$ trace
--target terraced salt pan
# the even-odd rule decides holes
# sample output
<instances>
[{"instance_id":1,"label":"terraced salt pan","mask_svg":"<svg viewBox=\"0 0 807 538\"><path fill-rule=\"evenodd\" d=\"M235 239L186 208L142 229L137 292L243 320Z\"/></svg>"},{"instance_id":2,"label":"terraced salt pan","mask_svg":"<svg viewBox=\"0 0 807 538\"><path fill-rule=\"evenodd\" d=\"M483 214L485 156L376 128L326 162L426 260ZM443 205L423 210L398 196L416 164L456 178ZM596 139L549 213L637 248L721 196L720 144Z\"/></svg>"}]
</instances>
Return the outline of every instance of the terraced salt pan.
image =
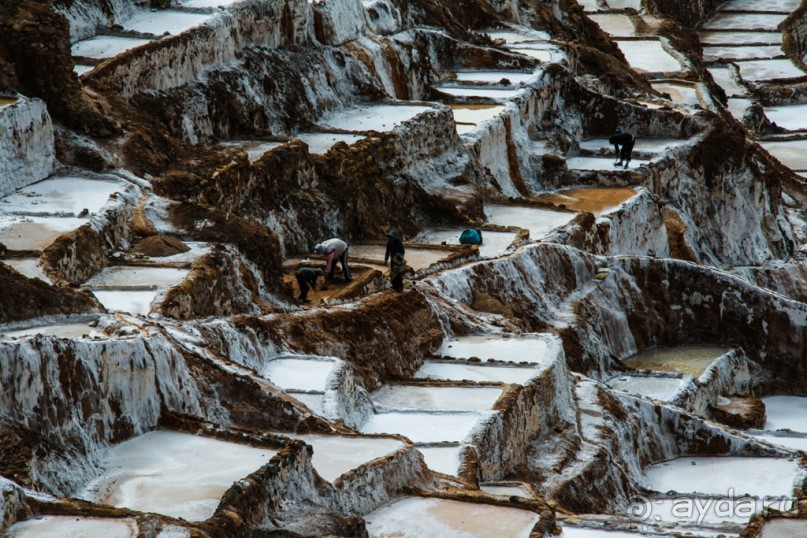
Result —
<instances>
[{"instance_id":1,"label":"terraced salt pan","mask_svg":"<svg viewBox=\"0 0 807 538\"><path fill-rule=\"evenodd\" d=\"M632 37L636 35L636 31L631 18L624 14L606 13L590 14L588 17L599 25L601 29L610 35L616 37Z\"/></svg>"},{"instance_id":2,"label":"terraced salt pan","mask_svg":"<svg viewBox=\"0 0 807 538\"><path fill-rule=\"evenodd\" d=\"M724 11L716 14L702 27L706 30L738 30L761 31L773 31L777 30L777 26L786 18L786 14L739 13L729 13Z\"/></svg>"},{"instance_id":3,"label":"terraced salt pan","mask_svg":"<svg viewBox=\"0 0 807 538\"><path fill-rule=\"evenodd\" d=\"M524 89L493 89L478 87L463 88L439 86L434 88L444 94L460 97L474 97L495 99L501 101L511 99L520 95L524 92Z\"/></svg>"},{"instance_id":4,"label":"terraced salt pan","mask_svg":"<svg viewBox=\"0 0 807 538\"><path fill-rule=\"evenodd\" d=\"M576 211L584 211L599 215L620 205L637 194L635 189L619 187L589 187L583 188L568 189L539 196L537 200L556 205L563 205L568 209Z\"/></svg>"},{"instance_id":5,"label":"terraced salt pan","mask_svg":"<svg viewBox=\"0 0 807 538\"><path fill-rule=\"evenodd\" d=\"M677 72L682 70L683 68L679 61L664 49L660 41L656 40L632 40L628 41L616 41L617 44L631 67L641 72L651 73L664 72Z\"/></svg>"},{"instance_id":6,"label":"terraced salt pan","mask_svg":"<svg viewBox=\"0 0 807 538\"><path fill-rule=\"evenodd\" d=\"M562 533L556 538L641 538L641 535L633 533L629 533L620 531L607 531L599 529L588 528L580 527L562 526Z\"/></svg>"},{"instance_id":7,"label":"terraced salt pan","mask_svg":"<svg viewBox=\"0 0 807 538\"><path fill-rule=\"evenodd\" d=\"M459 471L461 446L440 446L436 447L417 447L419 451L423 454L427 467L433 471L452 476L456 476Z\"/></svg>"},{"instance_id":8,"label":"terraced salt pan","mask_svg":"<svg viewBox=\"0 0 807 538\"><path fill-rule=\"evenodd\" d=\"M698 33L702 45L782 45L782 34L779 32L754 32L732 31L703 31Z\"/></svg>"},{"instance_id":9,"label":"terraced salt pan","mask_svg":"<svg viewBox=\"0 0 807 538\"><path fill-rule=\"evenodd\" d=\"M747 109L752 105L752 101L750 99L740 98L728 98L728 109L732 116L739 121L742 121L743 118Z\"/></svg>"},{"instance_id":10,"label":"terraced salt pan","mask_svg":"<svg viewBox=\"0 0 807 538\"><path fill-rule=\"evenodd\" d=\"M517 84L529 81L537 76L537 72L503 71L458 71L456 74L456 80L463 82L482 82L496 84L502 83L507 84ZM502 81L506 78L506 82Z\"/></svg>"},{"instance_id":11,"label":"terraced salt pan","mask_svg":"<svg viewBox=\"0 0 807 538\"><path fill-rule=\"evenodd\" d=\"M792 450L799 450L807 452L807 435L775 435L771 434L746 432L748 435L760 440Z\"/></svg>"},{"instance_id":12,"label":"terraced salt pan","mask_svg":"<svg viewBox=\"0 0 807 538\"><path fill-rule=\"evenodd\" d=\"M117 311L124 312L136 315L145 315L149 313L151 309L151 304L157 297L159 290L143 291L113 290L92 290L93 294L106 309L111 312Z\"/></svg>"},{"instance_id":13,"label":"terraced salt pan","mask_svg":"<svg viewBox=\"0 0 807 538\"><path fill-rule=\"evenodd\" d=\"M807 433L807 397L784 395L777 396L769 396L762 399L766 407L766 419L765 430L776 430L787 429L796 432L802 432Z\"/></svg>"},{"instance_id":14,"label":"terraced salt pan","mask_svg":"<svg viewBox=\"0 0 807 538\"><path fill-rule=\"evenodd\" d=\"M345 473L357 468L378 458L382 458L404 446L403 442L397 439L383 438L319 435L289 435L289 437L300 439L314 448L312 464L321 477L331 482Z\"/></svg>"},{"instance_id":15,"label":"terraced salt pan","mask_svg":"<svg viewBox=\"0 0 807 538\"><path fill-rule=\"evenodd\" d=\"M526 45L515 46L509 47L509 50L538 60L547 63L552 61L552 51L543 47L540 48Z\"/></svg>"},{"instance_id":16,"label":"terraced salt pan","mask_svg":"<svg viewBox=\"0 0 807 538\"><path fill-rule=\"evenodd\" d=\"M726 93L728 97L735 96L747 96L747 89L741 85L734 77L730 69L728 68L707 68L707 71L712 75L714 82L720 86Z\"/></svg>"},{"instance_id":17,"label":"terraced salt pan","mask_svg":"<svg viewBox=\"0 0 807 538\"><path fill-rule=\"evenodd\" d=\"M510 337L478 335L456 337L445 341L438 353L439 355L457 358L466 358L477 357L483 360L492 359L514 363L527 362L537 364L548 364L554 358L549 341L545 338L538 336L528 337Z\"/></svg>"},{"instance_id":18,"label":"terraced salt pan","mask_svg":"<svg viewBox=\"0 0 807 538\"><path fill-rule=\"evenodd\" d=\"M526 486L519 484L510 485L488 484L480 484L480 489L485 492L495 495L504 496L515 496L527 498L532 498L533 496Z\"/></svg>"},{"instance_id":19,"label":"terraced salt pan","mask_svg":"<svg viewBox=\"0 0 807 538\"><path fill-rule=\"evenodd\" d=\"M181 6L188 8L205 8L228 7L232 5L244 1L242 0L181 0Z\"/></svg>"},{"instance_id":20,"label":"terraced salt pan","mask_svg":"<svg viewBox=\"0 0 807 538\"><path fill-rule=\"evenodd\" d=\"M321 416L324 412L324 394L296 393L290 393L290 395L304 404L314 413Z\"/></svg>"},{"instance_id":21,"label":"terraced salt pan","mask_svg":"<svg viewBox=\"0 0 807 538\"><path fill-rule=\"evenodd\" d=\"M112 193L120 191L124 185L118 182L94 180L77 177L53 177L22 188L15 193L3 198L0 204L0 211L8 213L22 213L32 215L70 214L77 215L85 208L92 213L98 212L106 203Z\"/></svg>"},{"instance_id":22,"label":"terraced salt pan","mask_svg":"<svg viewBox=\"0 0 807 538\"><path fill-rule=\"evenodd\" d=\"M369 534L373 538L421 538L427 536L441 537L476 538L504 537L509 538L527 538L539 518L538 514L514 508L431 498L408 497L379 508L364 516Z\"/></svg>"},{"instance_id":23,"label":"terraced salt pan","mask_svg":"<svg viewBox=\"0 0 807 538\"><path fill-rule=\"evenodd\" d=\"M767 506L778 509L788 510L792 503L784 498L762 499L754 497L742 497L738 495L723 497L695 498L685 496L670 498L652 498L648 499L649 506L645 505L648 515L647 522L679 525L678 531L684 533L689 532L694 536L738 536L714 530L710 532L705 529L698 533L697 526L720 528L729 525L737 526L746 524L753 515L761 511ZM634 513L644 513L638 511ZM686 536L691 534L682 534Z\"/></svg>"},{"instance_id":24,"label":"terraced salt pan","mask_svg":"<svg viewBox=\"0 0 807 538\"><path fill-rule=\"evenodd\" d=\"M456 381L491 382L498 382L524 385L540 371L536 368L476 365L459 363L448 363L432 361L426 361L416 374L414 378Z\"/></svg>"},{"instance_id":25,"label":"terraced salt pan","mask_svg":"<svg viewBox=\"0 0 807 538\"><path fill-rule=\"evenodd\" d=\"M289 358L279 358L270 361L259 374L263 377L270 380L273 384L286 390L313 391L324 391L327 386L327 379L335 364L333 361Z\"/></svg>"},{"instance_id":26,"label":"terraced salt pan","mask_svg":"<svg viewBox=\"0 0 807 538\"><path fill-rule=\"evenodd\" d=\"M112 58L126 51L143 45L152 41L147 39L112 36L96 36L73 44L71 48L71 55L89 58L103 59Z\"/></svg>"},{"instance_id":27,"label":"terraced salt pan","mask_svg":"<svg viewBox=\"0 0 807 538\"><path fill-rule=\"evenodd\" d=\"M106 337L106 334L102 331L85 323L64 323L58 324L28 328L24 329L6 330L0 329L0 335L4 338L20 338L37 335L55 336L61 338L80 338L84 336L88 336L92 338L99 337Z\"/></svg>"},{"instance_id":28,"label":"terraced salt pan","mask_svg":"<svg viewBox=\"0 0 807 538\"><path fill-rule=\"evenodd\" d=\"M10 250L28 250L41 251L53 243L57 238L65 233L73 231L87 222L85 218L66 217L10 216L0 214L0 241Z\"/></svg>"},{"instance_id":29,"label":"terraced salt pan","mask_svg":"<svg viewBox=\"0 0 807 538\"><path fill-rule=\"evenodd\" d=\"M555 229L568 223L575 217L577 213L556 211L534 207L490 204L483 207L488 223L505 226L515 226L529 230L530 239L539 240L545 237Z\"/></svg>"},{"instance_id":30,"label":"terraced salt pan","mask_svg":"<svg viewBox=\"0 0 807 538\"><path fill-rule=\"evenodd\" d=\"M79 76L80 76L88 72L94 70L95 66L79 64L75 64L74 67L74 72Z\"/></svg>"},{"instance_id":31,"label":"terraced salt pan","mask_svg":"<svg viewBox=\"0 0 807 538\"><path fill-rule=\"evenodd\" d=\"M99 518L68 516L38 516L32 519L16 523L8 529L7 538L63 538L67 537L80 538L90 538L103 536L105 538L136 538L138 534L138 527L134 518Z\"/></svg>"},{"instance_id":32,"label":"terraced salt pan","mask_svg":"<svg viewBox=\"0 0 807 538\"><path fill-rule=\"evenodd\" d=\"M720 11L763 11L789 13L798 8L802 0L728 0L720 6Z\"/></svg>"},{"instance_id":33,"label":"terraced salt pan","mask_svg":"<svg viewBox=\"0 0 807 538\"><path fill-rule=\"evenodd\" d=\"M469 123L475 125L499 116L505 108L504 105L482 104L450 104L455 122L460 123Z\"/></svg>"},{"instance_id":34,"label":"terraced salt pan","mask_svg":"<svg viewBox=\"0 0 807 538\"><path fill-rule=\"evenodd\" d=\"M788 167L795 170L807 170L807 139L801 140L777 141L764 141L759 144L783 164Z\"/></svg>"},{"instance_id":35,"label":"terraced salt pan","mask_svg":"<svg viewBox=\"0 0 807 538\"><path fill-rule=\"evenodd\" d=\"M184 433L165 431L154 431L112 447L103 455L103 467L107 470L77 494L78 498L146 512L154 512L191 521L202 521L212 516L222 496L235 480L239 480L256 471L275 455L276 451L266 448L257 448Z\"/></svg>"},{"instance_id":36,"label":"terraced salt pan","mask_svg":"<svg viewBox=\"0 0 807 538\"><path fill-rule=\"evenodd\" d=\"M651 84L655 90L661 93L669 94L672 102L689 106L693 106L702 104L698 95L697 89L692 86L684 84L679 84L663 82L655 82Z\"/></svg>"},{"instance_id":37,"label":"terraced salt pan","mask_svg":"<svg viewBox=\"0 0 807 538\"><path fill-rule=\"evenodd\" d=\"M253 163L260 159L264 154L273 149L284 144L282 142L254 140L238 140L234 141L219 142L221 146L238 148L246 152L250 163Z\"/></svg>"},{"instance_id":38,"label":"terraced salt pan","mask_svg":"<svg viewBox=\"0 0 807 538\"><path fill-rule=\"evenodd\" d=\"M393 385L384 387L372 395L373 402L389 408L400 409L440 410L455 411L481 411L491 409L502 393L502 389L497 387L463 387L403 385Z\"/></svg>"},{"instance_id":39,"label":"terraced salt pan","mask_svg":"<svg viewBox=\"0 0 807 538\"><path fill-rule=\"evenodd\" d=\"M494 232L482 231L483 244L478 246L480 257L497 257L503 255L516 238L516 232ZM448 245L459 245L459 237L463 230L458 228L456 229L428 229L421 232L415 237L411 239L411 242L418 243L439 245L444 243Z\"/></svg>"},{"instance_id":40,"label":"terraced salt pan","mask_svg":"<svg viewBox=\"0 0 807 538\"><path fill-rule=\"evenodd\" d=\"M624 364L633 368L644 370L679 372L698 378L714 360L729 351L728 348L705 346L682 346L670 348L659 348L649 349L643 352L623 360Z\"/></svg>"},{"instance_id":41,"label":"terraced salt pan","mask_svg":"<svg viewBox=\"0 0 807 538\"><path fill-rule=\"evenodd\" d=\"M620 376L607 382L608 386L614 389L645 397L651 399L663 401L668 401L672 398L683 383L683 379L666 377L630 376Z\"/></svg>"},{"instance_id":42,"label":"terraced salt pan","mask_svg":"<svg viewBox=\"0 0 807 538\"><path fill-rule=\"evenodd\" d=\"M746 494L757 497L790 496L793 491L793 482L798 466L797 462L782 458L736 457L683 457L650 466L645 472L645 486L654 491L664 492L673 491L680 493L697 493L709 495L726 495L741 496Z\"/></svg>"},{"instance_id":43,"label":"terraced salt pan","mask_svg":"<svg viewBox=\"0 0 807 538\"><path fill-rule=\"evenodd\" d=\"M407 246L405 257L407 264L417 271L427 268L451 255L454 251L435 249L420 249ZM385 245L360 245L350 245L349 255L368 259L383 263L385 251Z\"/></svg>"},{"instance_id":44,"label":"terraced salt pan","mask_svg":"<svg viewBox=\"0 0 807 538\"><path fill-rule=\"evenodd\" d=\"M790 105L765 107L765 113L769 120L774 122L781 127L790 130L802 130L807 129L807 104L798 104L796 105Z\"/></svg>"},{"instance_id":45,"label":"terraced salt pan","mask_svg":"<svg viewBox=\"0 0 807 538\"><path fill-rule=\"evenodd\" d=\"M367 434L397 434L405 436L415 443L461 442L465 439L476 424L484 415L477 412L456 412L448 413L426 412L386 412L372 415L362 426L360 432Z\"/></svg>"},{"instance_id":46,"label":"terraced salt pan","mask_svg":"<svg viewBox=\"0 0 807 538\"><path fill-rule=\"evenodd\" d=\"M567 167L571 170L590 170L594 171L617 170L623 170L624 166L614 166L614 158L590 157L572 157L567 159ZM648 165L652 161L639 159L631 159L629 169L636 168L643 165Z\"/></svg>"},{"instance_id":47,"label":"terraced salt pan","mask_svg":"<svg viewBox=\"0 0 807 538\"><path fill-rule=\"evenodd\" d=\"M3 261L12 267L17 271L29 278L37 278L49 284L52 284L51 280L49 279L40 266L38 258L24 258L20 259L8 259Z\"/></svg>"},{"instance_id":48,"label":"terraced salt pan","mask_svg":"<svg viewBox=\"0 0 807 538\"><path fill-rule=\"evenodd\" d=\"M802 538L807 535L807 520L803 519L775 519L765 523L760 534L760 538Z\"/></svg>"},{"instance_id":49,"label":"terraced salt pan","mask_svg":"<svg viewBox=\"0 0 807 538\"><path fill-rule=\"evenodd\" d=\"M94 287L125 288L142 287L148 287L169 288L175 286L184 280L189 271L185 269L162 267L120 266L115 266L106 268L86 282L85 286Z\"/></svg>"},{"instance_id":50,"label":"terraced salt pan","mask_svg":"<svg viewBox=\"0 0 807 538\"><path fill-rule=\"evenodd\" d=\"M121 24L125 30L133 31L141 33L152 34L157 36L167 33L174 35L178 35L189 29L204 23L212 17L212 15L192 13L170 10L147 11L143 10L138 12L131 18L122 22Z\"/></svg>"},{"instance_id":51,"label":"terraced salt pan","mask_svg":"<svg viewBox=\"0 0 807 538\"><path fill-rule=\"evenodd\" d=\"M706 61L715 61L719 59L740 60L745 60L771 58L785 55L779 46L708 46L703 48L703 56Z\"/></svg>"},{"instance_id":52,"label":"terraced salt pan","mask_svg":"<svg viewBox=\"0 0 807 538\"><path fill-rule=\"evenodd\" d=\"M606 4L613 10L621 10L629 8L633 9L638 11L642 9L642 4L641 0L606 0Z\"/></svg>"},{"instance_id":53,"label":"terraced salt pan","mask_svg":"<svg viewBox=\"0 0 807 538\"><path fill-rule=\"evenodd\" d=\"M315 154L324 154L338 142L344 142L349 146L364 138L363 136L347 134L331 133L301 133L294 136L306 143L309 147L309 152Z\"/></svg>"},{"instance_id":54,"label":"terraced salt pan","mask_svg":"<svg viewBox=\"0 0 807 538\"><path fill-rule=\"evenodd\" d=\"M807 76L807 72L800 69L789 59L775 59L771 60L754 60L737 62L742 78L749 81L759 81L788 78L795 78Z\"/></svg>"},{"instance_id":55,"label":"terraced salt pan","mask_svg":"<svg viewBox=\"0 0 807 538\"><path fill-rule=\"evenodd\" d=\"M406 105L375 104L340 110L322 119L318 122L325 127L350 131L366 131L373 130L381 132L392 130L395 126L415 117L419 114L434 109L426 106Z\"/></svg>"},{"instance_id":56,"label":"terraced salt pan","mask_svg":"<svg viewBox=\"0 0 807 538\"><path fill-rule=\"evenodd\" d=\"M492 40L503 40L507 44L511 44L538 41L546 41L550 40L549 34L545 32L532 30L524 32L520 32L501 30L495 30L491 31L486 31L486 32Z\"/></svg>"}]
</instances>

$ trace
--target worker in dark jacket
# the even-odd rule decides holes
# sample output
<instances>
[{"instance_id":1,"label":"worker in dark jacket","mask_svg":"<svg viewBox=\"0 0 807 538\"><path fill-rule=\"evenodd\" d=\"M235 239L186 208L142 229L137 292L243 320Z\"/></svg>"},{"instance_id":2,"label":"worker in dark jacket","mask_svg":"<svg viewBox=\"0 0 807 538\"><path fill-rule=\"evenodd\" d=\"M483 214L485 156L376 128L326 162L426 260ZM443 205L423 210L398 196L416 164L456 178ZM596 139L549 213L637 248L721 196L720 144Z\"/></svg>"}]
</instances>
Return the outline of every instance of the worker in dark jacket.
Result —
<instances>
[{"instance_id":1,"label":"worker in dark jacket","mask_svg":"<svg viewBox=\"0 0 807 538\"><path fill-rule=\"evenodd\" d=\"M387 233L387 240L384 264L387 265L389 261L396 253L400 253L401 255L405 255L405 247L397 232L392 230Z\"/></svg>"},{"instance_id":2,"label":"worker in dark jacket","mask_svg":"<svg viewBox=\"0 0 807 538\"><path fill-rule=\"evenodd\" d=\"M323 275L324 273L323 269L315 268L305 267L298 270L295 275L297 280L300 291L298 298L299 301L303 303L307 303L311 301L307 298L309 288L315 290L316 290L316 286L317 278Z\"/></svg>"},{"instance_id":3,"label":"worker in dark jacket","mask_svg":"<svg viewBox=\"0 0 807 538\"><path fill-rule=\"evenodd\" d=\"M609 143L614 145L616 155L619 160L613 164L615 166L622 165L624 160L624 169L628 169L635 142L635 137L629 133L623 133L622 129L617 128L611 138L609 138Z\"/></svg>"},{"instance_id":4,"label":"worker in dark jacket","mask_svg":"<svg viewBox=\"0 0 807 538\"><path fill-rule=\"evenodd\" d=\"M405 249L404 245L396 231L392 230L387 233L388 242L386 246L385 259L384 261L385 265L390 264L390 273L391 285L395 291L402 292L404 288L403 283L403 278L406 268L406 263L404 257L405 253Z\"/></svg>"}]
</instances>

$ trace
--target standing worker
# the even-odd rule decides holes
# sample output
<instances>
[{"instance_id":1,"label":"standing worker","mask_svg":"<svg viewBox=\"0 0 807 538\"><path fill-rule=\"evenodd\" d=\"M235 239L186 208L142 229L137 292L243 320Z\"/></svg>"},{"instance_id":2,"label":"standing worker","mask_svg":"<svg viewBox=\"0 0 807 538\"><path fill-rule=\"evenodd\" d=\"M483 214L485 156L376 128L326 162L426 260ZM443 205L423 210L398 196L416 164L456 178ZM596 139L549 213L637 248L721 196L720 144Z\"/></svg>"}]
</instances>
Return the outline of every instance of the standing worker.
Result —
<instances>
[{"instance_id":1,"label":"standing worker","mask_svg":"<svg viewBox=\"0 0 807 538\"><path fill-rule=\"evenodd\" d=\"M631 158L632 152L636 139L631 133L623 133L622 128L617 128L611 138L609 138L609 143L614 145L618 161L614 163L614 166L619 166L624 162L624 169L628 169Z\"/></svg>"},{"instance_id":2,"label":"standing worker","mask_svg":"<svg viewBox=\"0 0 807 538\"><path fill-rule=\"evenodd\" d=\"M305 267L298 270L295 275L299 286L300 292L298 299L301 303L307 303L311 301L307 298L309 288L315 290L316 290L316 286L317 278L323 275L324 273L322 269L316 268Z\"/></svg>"},{"instance_id":3,"label":"standing worker","mask_svg":"<svg viewBox=\"0 0 807 538\"><path fill-rule=\"evenodd\" d=\"M319 244L314 247L314 253L326 256L326 263L325 272L327 280L332 280L336 264L336 260L340 261L345 282L352 282L350 270L348 266L348 244L340 239L336 238L332 238Z\"/></svg>"},{"instance_id":4,"label":"standing worker","mask_svg":"<svg viewBox=\"0 0 807 538\"><path fill-rule=\"evenodd\" d=\"M386 266L390 262L390 278L393 289L399 292L403 292L403 276L405 272L406 263L404 258L405 252L405 248L402 241L396 231L392 230L387 233L387 242L384 263Z\"/></svg>"}]
</instances>

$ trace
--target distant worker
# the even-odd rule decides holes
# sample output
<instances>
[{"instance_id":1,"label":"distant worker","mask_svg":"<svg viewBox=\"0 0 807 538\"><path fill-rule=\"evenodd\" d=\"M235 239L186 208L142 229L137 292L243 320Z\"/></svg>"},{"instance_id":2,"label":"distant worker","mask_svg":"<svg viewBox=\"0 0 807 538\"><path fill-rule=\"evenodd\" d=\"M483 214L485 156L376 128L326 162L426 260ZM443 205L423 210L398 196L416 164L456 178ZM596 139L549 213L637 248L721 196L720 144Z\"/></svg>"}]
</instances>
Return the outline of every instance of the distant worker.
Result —
<instances>
[{"instance_id":1,"label":"distant worker","mask_svg":"<svg viewBox=\"0 0 807 538\"><path fill-rule=\"evenodd\" d=\"M467 229L462 232L460 236L459 241L461 245L481 245L483 242L482 234L481 230L477 229Z\"/></svg>"},{"instance_id":2,"label":"distant worker","mask_svg":"<svg viewBox=\"0 0 807 538\"><path fill-rule=\"evenodd\" d=\"M614 145L616 155L619 160L613 164L616 166L622 165L624 160L624 169L628 169L636 138L631 133L623 133L622 129L617 128L611 138L609 138L609 143Z\"/></svg>"},{"instance_id":3,"label":"distant worker","mask_svg":"<svg viewBox=\"0 0 807 538\"><path fill-rule=\"evenodd\" d=\"M384 264L390 264L390 276L392 288L398 292L403 292L403 277L406 271L405 248L403 243L396 231L392 230L387 233L387 241Z\"/></svg>"},{"instance_id":4,"label":"distant worker","mask_svg":"<svg viewBox=\"0 0 807 538\"><path fill-rule=\"evenodd\" d=\"M299 301L303 303L311 302L307 297L309 289L317 290L316 289L317 278L324 275L323 270L318 268L305 267L298 270L295 275L300 291L298 298Z\"/></svg>"},{"instance_id":5,"label":"distant worker","mask_svg":"<svg viewBox=\"0 0 807 538\"><path fill-rule=\"evenodd\" d=\"M345 282L352 282L350 270L348 266L348 244L340 239L336 238L332 238L315 246L314 251L316 254L325 255L326 259L325 273L328 280L333 279L337 259L340 262Z\"/></svg>"}]
</instances>

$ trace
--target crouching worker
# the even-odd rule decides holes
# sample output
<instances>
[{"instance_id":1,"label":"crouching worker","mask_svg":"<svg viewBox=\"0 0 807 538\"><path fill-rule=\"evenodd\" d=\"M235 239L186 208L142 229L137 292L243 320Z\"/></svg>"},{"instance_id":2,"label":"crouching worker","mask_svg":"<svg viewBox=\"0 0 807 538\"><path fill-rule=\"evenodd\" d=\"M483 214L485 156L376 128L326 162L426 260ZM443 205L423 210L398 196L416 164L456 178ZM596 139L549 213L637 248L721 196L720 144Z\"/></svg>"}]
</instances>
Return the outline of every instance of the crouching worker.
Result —
<instances>
[{"instance_id":1,"label":"crouching worker","mask_svg":"<svg viewBox=\"0 0 807 538\"><path fill-rule=\"evenodd\" d=\"M609 143L613 145L618 159L614 164L614 166L618 166L622 165L624 160L624 169L628 169L632 154L635 142L635 137L629 133L623 133L622 129L617 128L611 138L609 138Z\"/></svg>"},{"instance_id":2,"label":"crouching worker","mask_svg":"<svg viewBox=\"0 0 807 538\"><path fill-rule=\"evenodd\" d=\"M396 291L403 292L403 278L406 268L406 263L404 258L405 254L405 249L404 245L396 231L389 231L387 234L388 241L387 242L384 262L385 265L390 264L390 276L392 288Z\"/></svg>"},{"instance_id":3,"label":"crouching worker","mask_svg":"<svg viewBox=\"0 0 807 538\"><path fill-rule=\"evenodd\" d=\"M323 275L324 273L322 269L316 268L305 267L298 270L295 275L300 291L298 298L299 301L303 303L309 303L310 301L307 296L309 289L317 290L316 289L317 278Z\"/></svg>"},{"instance_id":4,"label":"crouching worker","mask_svg":"<svg viewBox=\"0 0 807 538\"><path fill-rule=\"evenodd\" d=\"M315 246L314 253L326 256L326 262L325 273L328 280L333 279L337 259L340 262L344 278L346 282L351 282L352 278L348 264L348 244L340 239L336 238L332 238Z\"/></svg>"},{"instance_id":5,"label":"crouching worker","mask_svg":"<svg viewBox=\"0 0 807 538\"><path fill-rule=\"evenodd\" d=\"M461 245L482 245L483 242L481 230L477 229L467 229L462 232L460 236L459 241Z\"/></svg>"}]
</instances>

